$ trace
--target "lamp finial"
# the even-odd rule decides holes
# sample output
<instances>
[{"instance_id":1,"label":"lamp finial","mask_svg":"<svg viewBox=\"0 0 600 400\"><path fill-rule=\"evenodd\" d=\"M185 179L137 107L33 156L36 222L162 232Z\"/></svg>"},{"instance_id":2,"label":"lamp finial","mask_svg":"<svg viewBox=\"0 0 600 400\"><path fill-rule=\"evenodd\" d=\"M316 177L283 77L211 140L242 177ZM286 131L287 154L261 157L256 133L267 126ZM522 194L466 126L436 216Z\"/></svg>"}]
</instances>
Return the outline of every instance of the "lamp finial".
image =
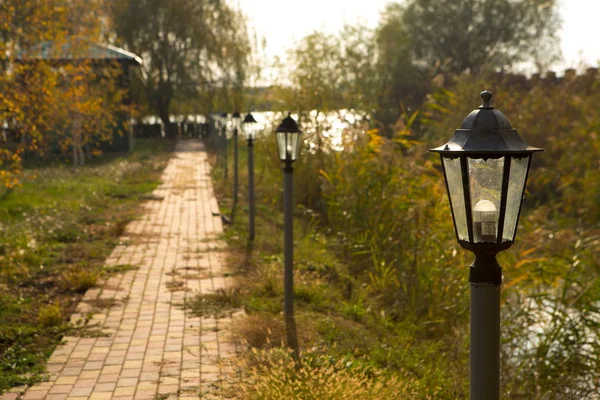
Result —
<instances>
[{"instance_id":1,"label":"lamp finial","mask_svg":"<svg viewBox=\"0 0 600 400\"><path fill-rule=\"evenodd\" d=\"M478 108L481 109L494 109L491 105L492 92L488 91L489 90L485 90L480 93L480 95L483 101L483 104Z\"/></svg>"}]
</instances>

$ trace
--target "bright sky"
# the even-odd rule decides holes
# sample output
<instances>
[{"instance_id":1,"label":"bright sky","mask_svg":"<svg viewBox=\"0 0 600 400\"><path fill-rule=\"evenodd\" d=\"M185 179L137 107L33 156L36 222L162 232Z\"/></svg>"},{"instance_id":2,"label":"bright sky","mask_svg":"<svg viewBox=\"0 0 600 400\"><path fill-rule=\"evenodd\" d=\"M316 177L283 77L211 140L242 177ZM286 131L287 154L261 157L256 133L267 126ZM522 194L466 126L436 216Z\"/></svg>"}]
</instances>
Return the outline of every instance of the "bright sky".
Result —
<instances>
[{"instance_id":1,"label":"bright sky","mask_svg":"<svg viewBox=\"0 0 600 400\"><path fill-rule=\"evenodd\" d=\"M598 43L596 29L600 12L600 1L596 0L562 0L561 9L561 14L563 19L563 23L561 35L563 56L567 67L577 67L581 60L589 66L598 66L600 62L600 46Z\"/></svg>"},{"instance_id":2,"label":"bright sky","mask_svg":"<svg viewBox=\"0 0 600 400\"><path fill-rule=\"evenodd\" d=\"M391 0L233 0L238 2L241 9L248 17L250 22L260 37L264 37L267 43L266 54L269 58L276 56L283 56L285 52L295 41L316 30L337 33L345 23L353 24L361 22L372 27L377 25L380 13ZM600 0L560 0L563 23L561 34L564 62L554 68L560 76L563 70L568 67L589 66L598 66L600 59L600 47L595 29L600 13Z\"/></svg>"}]
</instances>

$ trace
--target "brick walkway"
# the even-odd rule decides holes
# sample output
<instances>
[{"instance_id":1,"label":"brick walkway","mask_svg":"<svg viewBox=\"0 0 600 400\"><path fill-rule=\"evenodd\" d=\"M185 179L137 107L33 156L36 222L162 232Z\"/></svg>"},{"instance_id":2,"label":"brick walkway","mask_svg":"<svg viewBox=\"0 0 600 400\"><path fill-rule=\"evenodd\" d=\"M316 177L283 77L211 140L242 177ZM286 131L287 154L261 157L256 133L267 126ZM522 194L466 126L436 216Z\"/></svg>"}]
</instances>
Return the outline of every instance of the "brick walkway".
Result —
<instances>
[{"instance_id":1,"label":"brick walkway","mask_svg":"<svg viewBox=\"0 0 600 400\"><path fill-rule=\"evenodd\" d=\"M221 382L233 369L226 365L226 359L237 350L224 328L229 319L196 318L186 314L180 305L198 293L211 293L229 284L223 270L224 243L217 238L223 231L209 173L209 167L203 145L196 141L183 141L178 144L176 153L163 174L163 184L153 193L155 197L144 205L145 216L127 226L126 234L105 263L110 266L134 267L109 279L98 287L88 291L72 317L72 322L91 316L90 325L98 325L85 337L65 337L63 345L58 346L48 362L49 381L30 388L22 398L31 399L211 399L219 398ZM19 398L16 393L3 395L2 400Z\"/></svg>"}]
</instances>

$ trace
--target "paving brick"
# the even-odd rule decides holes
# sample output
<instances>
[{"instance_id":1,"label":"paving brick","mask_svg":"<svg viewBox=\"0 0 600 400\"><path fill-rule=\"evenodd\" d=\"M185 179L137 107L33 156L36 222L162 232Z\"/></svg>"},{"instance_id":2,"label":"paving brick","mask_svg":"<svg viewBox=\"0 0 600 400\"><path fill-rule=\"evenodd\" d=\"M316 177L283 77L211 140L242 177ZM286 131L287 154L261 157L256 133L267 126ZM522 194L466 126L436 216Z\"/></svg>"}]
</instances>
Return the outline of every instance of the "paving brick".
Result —
<instances>
[{"instance_id":1,"label":"paving brick","mask_svg":"<svg viewBox=\"0 0 600 400\"><path fill-rule=\"evenodd\" d=\"M103 368L104 364L102 361L89 361L83 366L83 370L85 371L90 370L100 370Z\"/></svg>"},{"instance_id":2,"label":"paving brick","mask_svg":"<svg viewBox=\"0 0 600 400\"><path fill-rule=\"evenodd\" d=\"M75 384L78 378L78 376L61 376L63 377L59 377L53 384L60 385Z\"/></svg>"},{"instance_id":3,"label":"paving brick","mask_svg":"<svg viewBox=\"0 0 600 400\"><path fill-rule=\"evenodd\" d=\"M121 372L120 377L126 377L124 378L134 377L139 378L141 374L141 364L140 362L140 367L136 368L131 368L123 369Z\"/></svg>"},{"instance_id":4,"label":"paving brick","mask_svg":"<svg viewBox=\"0 0 600 400\"><path fill-rule=\"evenodd\" d=\"M130 378L126 378L120 377L117 383L117 387L129 387L136 386L138 382L138 377Z\"/></svg>"},{"instance_id":5,"label":"paving brick","mask_svg":"<svg viewBox=\"0 0 600 400\"><path fill-rule=\"evenodd\" d=\"M69 368L65 368L61 371L59 376L79 376L81 373L83 369L82 367L67 367Z\"/></svg>"},{"instance_id":6,"label":"paving brick","mask_svg":"<svg viewBox=\"0 0 600 400\"><path fill-rule=\"evenodd\" d=\"M90 395L89 400L110 400L112 397L112 393L108 392L104 393L100 393L94 392Z\"/></svg>"},{"instance_id":7,"label":"paving brick","mask_svg":"<svg viewBox=\"0 0 600 400\"><path fill-rule=\"evenodd\" d=\"M116 387L116 382L113 382L109 383L100 383L96 384L93 391L96 392L113 392Z\"/></svg>"},{"instance_id":8,"label":"paving brick","mask_svg":"<svg viewBox=\"0 0 600 400\"><path fill-rule=\"evenodd\" d=\"M43 391L37 391L31 390L26 393L23 397L24 400L44 399L48 393L48 391L47 390ZM16 396L12 399L16 399L18 395L16 393L12 393L8 395L14 395ZM5 398L3 397L2 396L2 400L8 400L10 397Z\"/></svg>"},{"instance_id":9,"label":"paving brick","mask_svg":"<svg viewBox=\"0 0 600 400\"><path fill-rule=\"evenodd\" d=\"M105 365L102 370L101 369L100 375L115 374L121 373L120 372L123 366L119 365Z\"/></svg>"},{"instance_id":10,"label":"paving brick","mask_svg":"<svg viewBox=\"0 0 600 400\"><path fill-rule=\"evenodd\" d=\"M156 397L156 393L155 391L147 390L137 390L135 394L134 399L137 400L154 400L158 397Z\"/></svg>"},{"instance_id":11,"label":"paving brick","mask_svg":"<svg viewBox=\"0 0 600 400\"><path fill-rule=\"evenodd\" d=\"M70 392L72 390L73 386L74 385L55 385L51 388L53 389L50 389L49 394L66 394Z\"/></svg>"},{"instance_id":12,"label":"paving brick","mask_svg":"<svg viewBox=\"0 0 600 400\"><path fill-rule=\"evenodd\" d=\"M96 379L80 379L78 380L77 380L74 386L74 388L93 388L96 383Z\"/></svg>"},{"instance_id":13,"label":"paving brick","mask_svg":"<svg viewBox=\"0 0 600 400\"><path fill-rule=\"evenodd\" d=\"M75 388L69 393L69 397L86 397L90 395L92 391L92 387L78 387L80 388Z\"/></svg>"},{"instance_id":14,"label":"paving brick","mask_svg":"<svg viewBox=\"0 0 600 400\"><path fill-rule=\"evenodd\" d=\"M131 387L118 387L114 390L113 395L115 397L122 396L133 395L135 392L135 386Z\"/></svg>"},{"instance_id":15,"label":"paving brick","mask_svg":"<svg viewBox=\"0 0 600 400\"><path fill-rule=\"evenodd\" d=\"M78 378L81 379L95 379L99 377L101 372L102 371L96 370L92 370L94 371L82 371Z\"/></svg>"},{"instance_id":16,"label":"paving brick","mask_svg":"<svg viewBox=\"0 0 600 400\"><path fill-rule=\"evenodd\" d=\"M68 395L66 394L50 394L44 399L49 400L63 400L67 399Z\"/></svg>"}]
</instances>

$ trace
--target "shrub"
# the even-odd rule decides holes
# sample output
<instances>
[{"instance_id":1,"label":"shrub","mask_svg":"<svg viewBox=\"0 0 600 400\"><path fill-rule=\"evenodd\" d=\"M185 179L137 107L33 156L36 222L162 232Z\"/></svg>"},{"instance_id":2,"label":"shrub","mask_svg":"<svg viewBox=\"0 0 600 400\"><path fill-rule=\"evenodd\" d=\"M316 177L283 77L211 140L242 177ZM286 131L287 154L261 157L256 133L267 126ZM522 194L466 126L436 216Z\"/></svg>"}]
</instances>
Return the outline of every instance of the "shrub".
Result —
<instances>
[{"instance_id":1,"label":"shrub","mask_svg":"<svg viewBox=\"0 0 600 400\"><path fill-rule=\"evenodd\" d=\"M428 391L405 373L399 378L390 378L380 372L363 366L352 360L338 360L309 353L305 355L300 363L295 361L287 351L274 349L265 351L254 351L249 360L241 363L244 373L243 379L237 384L233 398L248 400L278 400L282 399L299 400L325 400L358 399L365 400L414 399L425 400L434 398Z\"/></svg>"},{"instance_id":2,"label":"shrub","mask_svg":"<svg viewBox=\"0 0 600 400\"><path fill-rule=\"evenodd\" d=\"M39 324L45 327L49 327L58 326L62 324L63 320L63 315L61 306L57 303L47 305L40 307L38 317Z\"/></svg>"},{"instance_id":3,"label":"shrub","mask_svg":"<svg viewBox=\"0 0 600 400\"><path fill-rule=\"evenodd\" d=\"M63 276L63 284L67 290L71 290L77 293L85 293L89 289L95 286L99 275L95 272L89 271L88 270L75 268L64 273Z\"/></svg>"}]
</instances>

